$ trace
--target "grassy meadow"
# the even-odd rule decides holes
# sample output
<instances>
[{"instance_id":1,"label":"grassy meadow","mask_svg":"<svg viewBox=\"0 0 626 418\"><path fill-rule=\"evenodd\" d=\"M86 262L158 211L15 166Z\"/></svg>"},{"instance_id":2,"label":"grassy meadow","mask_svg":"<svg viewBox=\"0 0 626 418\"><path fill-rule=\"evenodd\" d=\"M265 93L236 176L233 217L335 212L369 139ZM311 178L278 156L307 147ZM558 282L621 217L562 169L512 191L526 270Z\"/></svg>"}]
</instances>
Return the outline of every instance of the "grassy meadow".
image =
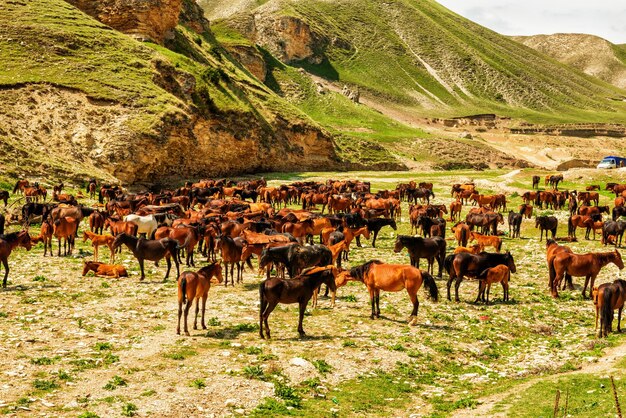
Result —
<instances>
[{"instance_id":1,"label":"grassy meadow","mask_svg":"<svg viewBox=\"0 0 626 418\"><path fill-rule=\"evenodd\" d=\"M576 291L564 291L558 301L548 295L544 244L539 242L533 220L524 220L521 239L504 238L504 249L513 252L518 271L512 278L509 302L502 302L501 287L492 288L490 305L474 304L477 283L463 282L460 304L445 300L445 280L437 280L441 298L438 303L428 300L421 289L417 326L406 325L411 306L405 292L381 293L382 318L371 321L368 291L360 282L340 288L335 309L323 297L317 309L308 308L304 323L308 338L297 338L297 306L280 304L270 318L273 340L261 340L258 335L258 272L246 270L243 284L226 288L215 284L208 296L206 319L208 330L194 330L188 338L175 335L177 313L175 273L163 282L165 269L147 262L147 280L139 283L137 263L126 249L116 260L126 266L131 276L121 280L81 276L82 259L92 259L92 248L80 240L70 257L55 257L43 257L42 243L29 252L17 248L10 259L10 282L0 301L0 339L2 343L0 394L0 411L10 415L111 416L247 415L252 416L466 416L502 414L517 416L544 416L552 410L556 389L568 394L568 412L573 416L608 416L614 411L606 373L615 373L618 390L624 391L621 369L602 357L625 343L621 334L611 334L606 340L595 339L593 304L580 296L581 279L575 278ZM455 172L405 173L384 172L267 174L270 185L304 179L355 178L371 181L373 190L394 188L397 182L428 180L435 182L436 203L449 203L449 184L473 179L482 193L507 191L510 209L520 204L519 194L530 186L531 171L459 171ZM392 249L396 234L409 234L408 209L405 203L397 232L384 227L374 250L366 239L362 249L352 245L348 267L376 258L389 263L409 263L406 253L394 253ZM618 172L567 171L565 189L621 178ZM599 241L581 241L571 245L575 252L602 251ZM613 281L619 270L611 265L603 270L597 282ZM561 221L558 236L566 235L565 212L556 214ZM109 258L107 249L100 250L101 262ZM601 204L607 204L612 198L604 191ZM39 227L34 224L30 232L36 236ZM449 239L448 251L456 245Z\"/></svg>"}]
</instances>

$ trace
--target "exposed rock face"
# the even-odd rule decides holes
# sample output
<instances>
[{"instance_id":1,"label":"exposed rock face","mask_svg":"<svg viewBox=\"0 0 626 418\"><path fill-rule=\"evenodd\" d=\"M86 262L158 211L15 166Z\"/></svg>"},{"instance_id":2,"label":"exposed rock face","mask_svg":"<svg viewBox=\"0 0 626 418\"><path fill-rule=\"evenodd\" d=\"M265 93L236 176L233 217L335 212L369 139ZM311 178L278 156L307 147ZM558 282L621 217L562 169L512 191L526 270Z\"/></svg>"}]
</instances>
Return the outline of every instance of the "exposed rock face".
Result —
<instances>
[{"instance_id":1,"label":"exposed rock face","mask_svg":"<svg viewBox=\"0 0 626 418\"><path fill-rule=\"evenodd\" d=\"M265 82L267 74L267 65L261 53L253 46L241 45L228 45L227 49L241 64L245 66L248 71L258 79L263 82Z\"/></svg>"},{"instance_id":2,"label":"exposed rock face","mask_svg":"<svg viewBox=\"0 0 626 418\"><path fill-rule=\"evenodd\" d=\"M252 115L236 113L216 115L210 118L194 115L174 114L162 120L154 135L140 134L129 130L127 125L136 115L137 110L113 103L98 102L77 91L47 86L28 86L0 91L0 99L10 104L0 114L0 126L11 126L6 132L0 128L0 151L15 156L27 153L35 160L43 162L41 167L30 167L29 175L49 175L59 167L63 167L62 177L83 181L87 173L96 173L102 178L115 178L126 184L174 183L183 179L269 171L314 170L341 168L331 138L317 128L303 123L291 122L278 118L269 126L262 126ZM183 75L161 68L162 77L170 78L169 83L179 83L184 87L186 79ZM0 164L2 171L18 176L25 174L11 167L4 167ZM179 87L183 95L185 88Z\"/></svg>"},{"instance_id":3,"label":"exposed rock face","mask_svg":"<svg viewBox=\"0 0 626 418\"><path fill-rule=\"evenodd\" d=\"M290 63L304 61L314 64L320 64L324 59L324 51L329 41L324 35L314 32L307 23L296 17L275 14L271 11L261 7L258 12L245 18L240 18L236 23L237 27L247 37L255 43L262 46L268 50L277 58L283 62Z\"/></svg>"},{"instance_id":4,"label":"exposed rock face","mask_svg":"<svg viewBox=\"0 0 626 418\"><path fill-rule=\"evenodd\" d=\"M161 44L165 39L171 35L171 31L178 23L183 0L65 0L73 5L103 23L113 28L142 40L151 40Z\"/></svg>"},{"instance_id":5,"label":"exposed rock face","mask_svg":"<svg viewBox=\"0 0 626 418\"><path fill-rule=\"evenodd\" d=\"M183 0L182 9L180 13L179 20L180 23L192 29L198 33L210 32L210 25L204 14L204 10L198 4L195 0Z\"/></svg>"}]
</instances>

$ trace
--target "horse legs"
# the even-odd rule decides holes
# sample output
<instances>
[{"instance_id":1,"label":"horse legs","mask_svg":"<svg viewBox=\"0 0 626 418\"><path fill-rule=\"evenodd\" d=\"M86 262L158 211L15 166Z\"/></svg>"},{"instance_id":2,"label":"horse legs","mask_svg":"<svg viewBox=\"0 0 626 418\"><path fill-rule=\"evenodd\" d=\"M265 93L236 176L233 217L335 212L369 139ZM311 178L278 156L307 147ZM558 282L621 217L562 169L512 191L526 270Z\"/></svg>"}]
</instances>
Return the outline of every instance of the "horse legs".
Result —
<instances>
[{"instance_id":1,"label":"horse legs","mask_svg":"<svg viewBox=\"0 0 626 418\"><path fill-rule=\"evenodd\" d=\"M170 273L171 267L171 260L169 256L167 256L166 259L167 269L166 274L164 278L164 281L168 278ZM178 261L177 263L176 256L178 255L174 255L174 260L178 267Z\"/></svg>"},{"instance_id":2,"label":"horse legs","mask_svg":"<svg viewBox=\"0 0 626 418\"><path fill-rule=\"evenodd\" d=\"M197 298L196 300L195 309L194 324L193 329L195 330L199 329L197 327L197 321L199 312L200 298Z\"/></svg>"},{"instance_id":3,"label":"horse legs","mask_svg":"<svg viewBox=\"0 0 626 418\"><path fill-rule=\"evenodd\" d=\"M460 276L456 278L455 287L455 300L456 302L460 302L459 295L459 288L462 281L462 276Z\"/></svg>"},{"instance_id":4,"label":"horse legs","mask_svg":"<svg viewBox=\"0 0 626 418\"><path fill-rule=\"evenodd\" d=\"M479 280L479 287L477 295L477 297L474 303L477 303L481 301L481 295L483 294L485 287L485 281L483 280Z\"/></svg>"},{"instance_id":5,"label":"horse legs","mask_svg":"<svg viewBox=\"0 0 626 418\"><path fill-rule=\"evenodd\" d=\"M303 328L303 320L305 312L308 302L308 300L304 300L299 303L299 315L298 332L301 338L306 336L306 335Z\"/></svg>"},{"instance_id":6,"label":"horse legs","mask_svg":"<svg viewBox=\"0 0 626 418\"><path fill-rule=\"evenodd\" d=\"M182 313L182 301L179 301L178 306L178 312L177 331L177 335L180 335L180 325Z\"/></svg>"},{"instance_id":7,"label":"horse legs","mask_svg":"<svg viewBox=\"0 0 626 418\"><path fill-rule=\"evenodd\" d=\"M1 260L5 270L2 287L5 288L6 288L9 271L8 261L8 257Z\"/></svg>"},{"instance_id":8,"label":"horse legs","mask_svg":"<svg viewBox=\"0 0 626 418\"><path fill-rule=\"evenodd\" d=\"M372 247L375 248L376 239L379 231L377 230L374 231L374 232L372 244Z\"/></svg>"},{"instance_id":9,"label":"horse legs","mask_svg":"<svg viewBox=\"0 0 626 418\"><path fill-rule=\"evenodd\" d=\"M413 288L407 288L407 291L409 294L410 299L413 305L413 307L409 320L408 324L411 325L416 325L417 323L417 318L419 306L419 301L417 295L417 291Z\"/></svg>"},{"instance_id":10,"label":"horse legs","mask_svg":"<svg viewBox=\"0 0 626 418\"><path fill-rule=\"evenodd\" d=\"M623 306L618 309L618 317L617 332L621 332L621 317Z\"/></svg>"},{"instance_id":11,"label":"horse legs","mask_svg":"<svg viewBox=\"0 0 626 418\"><path fill-rule=\"evenodd\" d=\"M375 301L375 294L374 290L370 289L369 294L370 292L371 310L371 314L370 318L373 319L375 319L376 314Z\"/></svg>"},{"instance_id":12,"label":"horse legs","mask_svg":"<svg viewBox=\"0 0 626 418\"><path fill-rule=\"evenodd\" d=\"M379 318L380 318L380 290L377 289L375 292L376 293L375 297L376 305L376 317Z\"/></svg>"},{"instance_id":13,"label":"horse legs","mask_svg":"<svg viewBox=\"0 0 626 418\"><path fill-rule=\"evenodd\" d=\"M189 336L190 335L188 329L188 314L193 302L193 300L187 299L184 312L184 331L185 335Z\"/></svg>"},{"instance_id":14,"label":"horse legs","mask_svg":"<svg viewBox=\"0 0 626 418\"><path fill-rule=\"evenodd\" d=\"M230 266L231 267L230 270L231 283L234 288L235 283L234 274L234 270L235 264L233 261Z\"/></svg>"},{"instance_id":15,"label":"horse legs","mask_svg":"<svg viewBox=\"0 0 626 418\"><path fill-rule=\"evenodd\" d=\"M61 255L61 238L58 238L58 257L62 256Z\"/></svg>"},{"instance_id":16,"label":"horse legs","mask_svg":"<svg viewBox=\"0 0 626 418\"><path fill-rule=\"evenodd\" d=\"M94 259L97 263L99 257L98 254L98 248L99 248L98 246L94 246Z\"/></svg>"},{"instance_id":17,"label":"horse legs","mask_svg":"<svg viewBox=\"0 0 626 418\"><path fill-rule=\"evenodd\" d=\"M142 281L145 279L144 266L144 262L143 258L139 258L138 261L140 267L141 273L140 281Z\"/></svg>"},{"instance_id":18,"label":"horse legs","mask_svg":"<svg viewBox=\"0 0 626 418\"><path fill-rule=\"evenodd\" d=\"M278 302L276 301L272 301L267 305L261 316L264 324L268 339L271 339L270 329L269 327L268 320L269 316L276 306L277 306Z\"/></svg>"}]
</instances>

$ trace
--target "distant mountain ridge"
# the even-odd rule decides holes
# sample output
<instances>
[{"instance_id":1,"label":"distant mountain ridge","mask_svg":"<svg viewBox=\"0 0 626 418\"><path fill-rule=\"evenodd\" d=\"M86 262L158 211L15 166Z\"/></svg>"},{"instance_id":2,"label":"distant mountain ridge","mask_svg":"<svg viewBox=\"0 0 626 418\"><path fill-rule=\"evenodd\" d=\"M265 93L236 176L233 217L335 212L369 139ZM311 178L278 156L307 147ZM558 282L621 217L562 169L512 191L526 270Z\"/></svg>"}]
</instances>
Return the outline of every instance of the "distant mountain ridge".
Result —
<instances>
[{"instance_id":1,"label":"distant mountain ridge","mask_svg":"<svg viewBox=\"0 0 626 418\"><path fill-rule=\"evenodd\" d=\"M562 34L525 36L512 37L517 41L540 52L550 56L563 63L571 66L587 74L601 79L622 89L626 89L626 44L617 45L597 36L584 34Z\"/></svg>"}]
</instances>

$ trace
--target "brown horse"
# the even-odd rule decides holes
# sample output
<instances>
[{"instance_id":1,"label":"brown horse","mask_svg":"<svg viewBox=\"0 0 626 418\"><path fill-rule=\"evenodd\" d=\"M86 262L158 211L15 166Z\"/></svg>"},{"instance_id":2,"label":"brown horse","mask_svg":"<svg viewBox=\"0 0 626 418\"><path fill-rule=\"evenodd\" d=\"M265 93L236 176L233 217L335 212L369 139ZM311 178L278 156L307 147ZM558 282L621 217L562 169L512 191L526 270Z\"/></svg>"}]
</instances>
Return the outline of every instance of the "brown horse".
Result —
<instances>
[{"instance_id":1,"label":"brown horse","mask_svg":"<svg viewBox=\"0 0 626 418\"><path fill-rule=\"evenodd\" d=\"M31 238L27 231L21 231L0 236L0 258L5 270L2 287L6 288L9 271L8 259L13 249L19 246L23 247L29 252L32 246L31 242Z\"/></svg>"},{"instance_id":2,"label":"brown horse","mask_svg":"<svg viewBox=\"0 0 626 418\"><path fill-rule=\"evenodd\" d=\"M502 244L502 239L496 236L489 236L480 234L474 231L470 232L470 237L469 242L476 241L479 246L483 249L486 247L493 247L497 253L500 253Z\"/></svg>"},{"instance_id":3,"label":"brown horse","mask_svg":"<svg viewBox=\"0 0 626 418\"><path fill-rule=\"evenodd\" d=\"M24 189L30 186L30 184L28 180L18 180L15 185L14 189L13 190L13 194L17 194L18 192L22 194L24 194Z\"/></svg>"},{"instance_id":4,"label":"brown horse","mask_svg":"<svg viewBox=\"0 0 626 418\"><path fill-rule=\"evenodd\" d=\"M86 261L85 259L83 269L82 276L86 276L89 271L93 271L96 276L117 278L122 277L128 277L128 274L124 266L120 265L115 265L107 264L95 261Z\"/></svg>"},{"instance_id":5,"label":"brown horse","mask_svg":"<svg viewBox=\"0 0 626 418\"><path fill-rule=\"evenodd\" d=\"M460 221L461 217L462 206L463 206L461 201L457 199L457 201L450 203L449 207L450 213L451 222Z\"/></svg>"},{"instance_id":6,"label":"brown horse","mask_svg":"<svg viewBox=\"0 0 626 418\"><path fill-rule=\"evenodd\" d=\"M462 222L461 222L454 225L451 230L455 234L455 238L457 242L458 246L467 247L469 236L471 231L468 225Z\"/></svg>"},{"instance_id":7,"label":"brown horse","mask_svg":"<svg viewBox=\"0 0 626 418\"><path fill-rule=\"evenodd\" d=\"M166 259L167 269L164 280L168 279L171 268L171 258L173 258L177 271L177 275L179 275L178 248L178 243L174 240L167 238L159 240L147 240L142 237L138 238L134 236L122 233L115 237L113 245L114 250L124 244L130 250L138 261L141 272L141 280L145 280L144 265L144 260L154 261L158 268L158 261L164 258Z\"/></svg>"},{"instance_id":8,"label":"brown horse","mask_svg":"<svg viewBox=\"0 0 626 418\"><path fill-rule=\"evenodd\" d=\"M547 263L549 271L549 287L551 291L553 291L554 281L556 274L553 263L553 261L556 255L562 252L573 254L573 252L568 246L564 246L560 245L553 239L548 239L546 243L546 255ZM573 286L572 279L571 275L565 273L565 281L563 289L565 289L565 285L568 285L570 290L573 290Z\"/></svg>"},{"instance_id":9,"label":"brown horse","mask_svg":"<svg viewBox=\"0 0 626 418\"><path fill-rule=\"evenodd\" d=\"M585 283L582 292L583 298L587 298L586 291L588 284L591 290L594 285L595 279L603 267L610 263L614 264L621 270L624 266L621 255L616 249L614 252L600 253L577 254L562 252L556 255L553 260L553 264L555 271L555 278L552 291L552 297L558 297L557 290L565 274L568 274L575 277L585 277Z\"/></svg>"},{"instance_id":10,"label":"brown horse","mask_svg":"<svg viewBox=\"0 0 626 418\"><path fill-rule=\"evenodd\" d=\"M40 232L40 234L36 237L31 238L32 245L35 245L40 242L44 242L44 257L46 256L49 248L50 256L53 256L52 249L53 228L49 220L45 219L47 220L42 221Z\"/></svg>"},{"instance_id":11,"label":"brown horse","mask_svg":"<svg viewBox=\"0 0 626 418\"><path fill-rule=\"evenodd\" d=\"M337 269L333 266L329 266L323 267L315 267L302 273L293 279L287 280L274 277L261 282L259 289L260 297L260 337L265 339L264 332L264 327L268 338L271 338L270 329L268 323L268 318L271 313L279 303L291 304L295 303L299 303L299 313L298 332L301 338L306 335L303 329L303 320L305 311L309 301L312 297L315 290L319 288L322 284L326 284L330 288L333 293L337 291L335 282L337 275Z\"/></svg>"},{"instance_id":12,"label":"brown horse","mask_svg":"<svg viewBox=\"0 0 626 418\"><path fill-rule=\"evenodd\" d=\"M227 235L222 235L217 242L217 246L221 251L222 263L223 261L225 272L225 286L227 286L229 274L228 273L230 264L230 274L232 287L235 285L234 268L236 265L237 269L237 273L236 280L239 284L243 279L243 266L241 263L243 248L243 240L240 246L236 240Z\"/></svg>"},{"instance_id":13,"label":"brown horse","mask_svg":"<svg viewBox=\"0 0 626 418\"><path fill-rule=\"evenodd\" d=\"M371 308L371 319L380 318L380 309L379 302L381 290L392 292L396 292L406 289L413 305L412 311L408 321L409 325L416 325L419 303L417 296L417 292L423 283L428 291L430 298L434 301L438 301L438 289L433 277L429 274L421 271L417 268L407 265L385 264L377 260L373 260L353 268L349 272L349 278L363 282L367 287L370 294Z\"/></svg>"},{"instance_id":14,"label":"brown horse","mask_svg":"<svg viewBox=\"0 0 626 418\"><path fill-rule=\"evenodd\" d=\"M110 251L110 262L113 263L114 261L114 254L113 243L116 238L111 235L99 235L89 231L83 231L83 242L90 240L94 249L94 259L97 263L98 259L98 250L100 246L107 246Z\"/></svg>"},{"instance_id":15,"label":"brown horse","mask_svg":"<svg viewBox=\"0 0 626 418\"><path fill-rule=\"evenodd\" d=\"M180 323L183 310L182 307L185 303L184 316L184 331L185 335L190 335L188 329L187 320L189 311L195 299L196 305L193 330L197 330L197 322L199 310L200 299L202 299L202 310L201 323L202 329L207 329L205 322L205 316L206 302L211 285L211 283L222 283L222 269L220 263L212 263L194 272L183 272L178 279L178 317L177 334L180 335ZM212 278L216 279L214 282Z\"/></svg>"},{"instance_id":16,"label":"brown horse","mask_svg":"<svg viewBox=\"0 0 626 418\"><path fill-rule=\"evenodd\" d=\"M606 283L592 289L592 296L596 312L596 316L595 327L597 331L597 338L605 337L612 332L612 325L614 314L614 310L618 308L618 320L617 331L621 332L621 316L626 296L626 280L619 279L611 283ZM598 331L598 319L600 319L600 328Z\"/></svg>"},{"instance_id":17,"label":"brown horse","mask_svg":"<svg viewBox=\"0 0 626 418\"><path fill-rule=\"evenodd\" d=\"M56 220L53 225L53 233L58 241L58 256L61 257L61 241L64 240L64 256L71 255L74 247L74 243L76 236L76 232L78 228L78 224L77 220L71 217L63 217Z\"/></svg>"},{"instance_id":18,"label":"brown horse","mask_svg":"<svg viewBox=\"0 0 626 418\"><path fill-rule=\"evenodd\" d=\"M487 304L489 303L489 295L492 283L501 283L503 290L503 301L509 301L509 287L510 269L505 265L499 265L494 267L487 269L476 278L480 279L479 291L477 296L476 303L480 300ZM485 293L485 288L486 290L486 296Z\"/></svg>"}]
</instances>

